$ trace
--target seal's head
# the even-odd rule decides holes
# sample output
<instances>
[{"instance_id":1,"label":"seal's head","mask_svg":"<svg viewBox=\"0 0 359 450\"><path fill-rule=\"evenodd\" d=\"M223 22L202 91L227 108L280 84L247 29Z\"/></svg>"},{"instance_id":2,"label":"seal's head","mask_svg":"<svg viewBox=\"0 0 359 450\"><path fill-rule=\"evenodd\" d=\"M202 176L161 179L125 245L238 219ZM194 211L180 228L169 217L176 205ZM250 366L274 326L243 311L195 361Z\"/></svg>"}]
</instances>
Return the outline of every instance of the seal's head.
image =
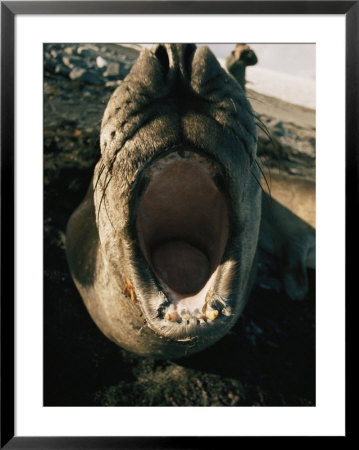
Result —
<instances>
[{"instance_id":1,"label":"seal's head","mask_svg":"<svg viewBox=\"0 0 359 450\"><path fill-rule=\"evenodd\" d=\"M208 346L219 339L232 327L244 306L249 287L257 245L260 217L260 175L255 163L257 136L251 107L239 85L224 71L208 48L191 45L168 44L154 46L152 50L143 51L129 74L113 94L104 113L101 131L101 158L96 167L93 182L95 212L103 265L127 296L118 301L133 303L144 324L158 340L159 344L147 345L147 350L138 350L138 344L132 346L107 331L116 342L140 353L156 356L181 356ZM163 352L162 347L173 350Z\"/></svg>"}]
</instances>

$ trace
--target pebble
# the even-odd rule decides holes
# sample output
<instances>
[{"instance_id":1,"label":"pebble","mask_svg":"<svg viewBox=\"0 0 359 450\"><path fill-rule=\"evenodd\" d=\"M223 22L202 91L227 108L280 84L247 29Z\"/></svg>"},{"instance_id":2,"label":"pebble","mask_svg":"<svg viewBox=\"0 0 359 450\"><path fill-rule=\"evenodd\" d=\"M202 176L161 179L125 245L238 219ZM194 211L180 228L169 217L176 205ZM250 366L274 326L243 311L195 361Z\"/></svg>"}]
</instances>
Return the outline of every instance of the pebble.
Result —
<instances>
[{"instance_id":1,"label":"pebble","mask_svg":"<svg viewBox=\"0 0 359 450\"><path fill-rule=\"evenodd\" d=\"M93 53L89 48L80 46L80 47L77 48L77 53L82 56L89 57L91 57Z\"/></svg>"},{"instance_id":2,"label":"pebble","mask_svg":"<svg viewBox=\"0 0 359 450\"><path fill-rule=\"evenodd\" d=\"M72 68L74 67L73 64L72 64L69 56L64 56L62 59L63 64L64 64L68 67Z\"/></svg>"},{"instance_id":3,"label":"pebble","mask_svg":"<svg viewBox=\"0 0 359 450\"><path fill-rule=\"evenodd\" d=\"M100 56L97 56L96 61L96 63L97 67L101 68L105 67L108 64L106 60Z\"/></svg>"},{"instance_id":4,"label":"pebble","mask_svg":"<svg viewBox=\"0 0 359 450\"><path fill-rule=\"evenodd\" d=\"M121 64L112 62L108 64L106 71L104 74L105 77L118 77L120 74L120 65Z\"/></svg>"},{"instance_id":5,"label":"pebble","mask_svg":"<svg viewBox=\"0 0 359 450\"><path fill-rule=\"evenodd\" d=\"M285 131L284 125L282 121L278 121L274 126L272 132L276 135L280 137L286 135L286 129Z\"/></svg>"},{"instance_id":6,"label":"pebble","mask_svg":"<svg viewBox=\"0 0 359 450\"><path fill-rule=\"evenodd\" d=\"M118 84L129 72L134 62L132 54L129 56L118 53L117 49L110 46L98 46L91 44L46 44L44 50L45 72L49 74L61 75L72 80L81 80L90 85L112 87L116 88Z\"/></svg>"},{"instance_id":7,"label":"pebble","mask_svg":"<svg viewBox=\"0 0 359 450\"><path fill-rule=\"evenodd\" d=\"M101 78L96 72L76 67L70 72L69 77L72 80L80 80L97 86L103 84Z\"/></svg>"}]
</instances>

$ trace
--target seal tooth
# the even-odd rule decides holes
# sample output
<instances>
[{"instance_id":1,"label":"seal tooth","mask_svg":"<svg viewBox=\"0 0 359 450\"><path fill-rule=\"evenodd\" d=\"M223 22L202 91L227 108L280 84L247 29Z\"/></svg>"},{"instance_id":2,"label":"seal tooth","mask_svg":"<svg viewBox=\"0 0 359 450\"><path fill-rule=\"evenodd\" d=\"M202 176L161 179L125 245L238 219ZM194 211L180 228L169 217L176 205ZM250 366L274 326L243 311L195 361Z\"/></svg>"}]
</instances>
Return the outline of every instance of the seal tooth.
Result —
<instances>
[{"instance_id":1,"label":"seal tooth","mask_svg":"<svg viewBox=\"0 0 359 450\"><path fill-rule=\"evenodd\" d=\"M202 313L205 317L207 313L208 302L210 299L213 293L213 290L211 289L207 291L205 298L204 304L202 308Z\"/></svg>"},{"instance_id":2,"label":"seal tooth","mask_svg":"<svg viewBox=\"0 0 359 450\"><path fill-rule=\"evenodd\" d=\"M207 291L205 298L205 304L207 304L213 293L213 290L211 289Z\"/></svg>"},{"instance_id":3,"label":"seal tooth","mask_svg":"<svg viewBox=\"0 0 359 450\"><path fill-rule=\"evenodd\" d=\"M188 322L191 318L191 315L189 311L185 309L182 309L181 314L181 318L188 323Z\"/></svg>"},{"instance_id":4,"label":"seal tooth","mask_svg":"<svg viewBox=\"0 0 359 450\"><path fill-rule=\"evenodd\" d=\"M173 311L165 314L165 319L170 322L174 322L178 320L179 316L180 315L176 312L178 311Z\"/></svg>"},{"instance_id":5,"label":"seal tooth","mask_svg":"<svg viewBox=\"0 0 359 450\"><path fill-rule=\"evenodd\" d=\"M206 311L206 317L210 320L214 320L218 317L219 313L217 310L216 310L211 309Z\"/></svg>"}]
</instances>

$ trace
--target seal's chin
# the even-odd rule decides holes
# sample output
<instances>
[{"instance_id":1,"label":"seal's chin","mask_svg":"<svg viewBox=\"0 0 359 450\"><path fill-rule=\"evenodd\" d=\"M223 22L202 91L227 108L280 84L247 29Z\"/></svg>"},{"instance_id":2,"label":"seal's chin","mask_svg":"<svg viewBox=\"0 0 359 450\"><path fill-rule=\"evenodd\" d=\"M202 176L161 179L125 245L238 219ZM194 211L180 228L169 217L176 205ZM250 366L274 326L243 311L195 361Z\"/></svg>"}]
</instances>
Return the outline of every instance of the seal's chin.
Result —
<instances>
[{"instance_id":1,"label":"seal's chin","mask_svg":"<svg viewBox=\"0 0 359 450\"><path fill-rule=\"evenodd\" d=\"M143 174L149 184L138 206L136 223L139 243L142 252L154 275L161 285L169 303L163 314L165 320L180 323L195 317L197 324L215 319L219 313L207 305L213 283L226 247L229 233L229 223L227 201L214 180L219 177L219 169L212 160L192 151L182 150L173 152L151 164Z\"/></svg>"}]
</instances>

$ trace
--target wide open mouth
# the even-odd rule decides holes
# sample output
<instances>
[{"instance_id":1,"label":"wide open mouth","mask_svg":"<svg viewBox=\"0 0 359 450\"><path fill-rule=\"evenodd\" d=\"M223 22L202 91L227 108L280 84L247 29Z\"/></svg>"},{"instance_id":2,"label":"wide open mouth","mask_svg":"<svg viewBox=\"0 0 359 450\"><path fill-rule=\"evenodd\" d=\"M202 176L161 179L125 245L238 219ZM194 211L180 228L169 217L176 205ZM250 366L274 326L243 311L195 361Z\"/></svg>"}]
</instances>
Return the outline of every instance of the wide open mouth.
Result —
<instances>
[{"instance_id":1,"label":"wide open mouth","mask_svg":"<svg viewBox=\"0 0 359 450\"><path fill-rule=\"evenodd\" d=\"M163 288L171 304L166 316L169 321L181 321L181 317L191 315L200 318L218 268L227 245L229 223L227 202L214 181L214 177L218 175L219 169L212 160L192 151L182 150L169 154L153 163L144 174L150 181L140 202L137 213L137 230L141 250L153 272Z\"/></svg>"}]
</instances>

